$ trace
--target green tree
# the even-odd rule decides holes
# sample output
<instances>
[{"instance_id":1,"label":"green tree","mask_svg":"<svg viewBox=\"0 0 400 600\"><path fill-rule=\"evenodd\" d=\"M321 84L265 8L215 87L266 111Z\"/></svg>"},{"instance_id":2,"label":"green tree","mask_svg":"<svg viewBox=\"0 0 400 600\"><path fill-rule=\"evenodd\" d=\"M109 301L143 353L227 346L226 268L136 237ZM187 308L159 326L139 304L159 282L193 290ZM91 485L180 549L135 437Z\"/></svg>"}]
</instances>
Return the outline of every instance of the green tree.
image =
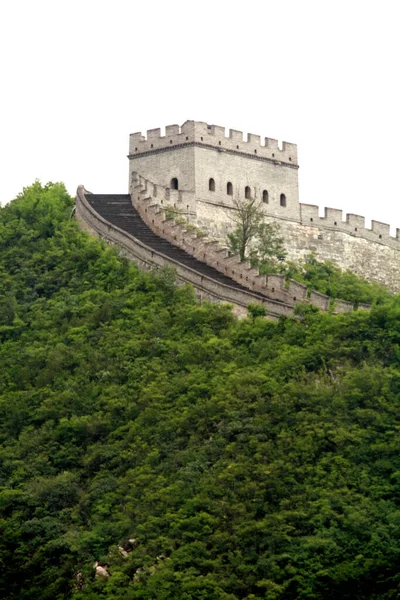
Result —
<instances>
[{"instance_id":1,"label":"green tree","mask_svg":"<svg viewBox=\"0 0 400 600\"><path fill-rule=\"evenodd\" d=\"M263 209L263 203L255 197L251 198L240 198L238 195L233 198L233 208L229 213L229 217L234 225L234 230L228 234L228 245L231 251L238 254L242 262L249 258L253 266L257 266L264 269L272 268L276 260L283 260L286 254L284 248L283 239L279 234L279 225L274 223L267 223L265 220L266 215Z\"/></svg>"}]
</instances>

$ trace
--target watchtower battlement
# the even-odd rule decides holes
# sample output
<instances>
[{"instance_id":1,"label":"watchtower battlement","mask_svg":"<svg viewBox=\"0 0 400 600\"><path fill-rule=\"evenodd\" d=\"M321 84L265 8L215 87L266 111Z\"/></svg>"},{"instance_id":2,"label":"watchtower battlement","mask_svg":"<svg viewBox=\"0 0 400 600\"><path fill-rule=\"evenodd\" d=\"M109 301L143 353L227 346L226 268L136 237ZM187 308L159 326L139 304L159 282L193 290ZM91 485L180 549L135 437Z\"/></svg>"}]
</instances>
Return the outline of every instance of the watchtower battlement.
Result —
<instances>
[{"instance_id":1,"label":"watchtower battlement","mask_svg":"<svg viewBox=\"0 0 400 600\"><path fill-rule=\"evenodd\" d=\"M224 127L196 121L186 121L182 126L170 125L165 127L165 136L161 136L161 128L147 130L145 137L141 132L131 133L130 138L129 159L151 153L164 152L170 150L187 146L195 146L213 149L222 152L227 152L246 156L256 160L263 160L297 169L298 165L297 145L284 141L280 147L278 140L266 137L262 140L261 136L249 133L245 137L242 131L230 129L228 136Z\"/></svg>"}]
</instances>

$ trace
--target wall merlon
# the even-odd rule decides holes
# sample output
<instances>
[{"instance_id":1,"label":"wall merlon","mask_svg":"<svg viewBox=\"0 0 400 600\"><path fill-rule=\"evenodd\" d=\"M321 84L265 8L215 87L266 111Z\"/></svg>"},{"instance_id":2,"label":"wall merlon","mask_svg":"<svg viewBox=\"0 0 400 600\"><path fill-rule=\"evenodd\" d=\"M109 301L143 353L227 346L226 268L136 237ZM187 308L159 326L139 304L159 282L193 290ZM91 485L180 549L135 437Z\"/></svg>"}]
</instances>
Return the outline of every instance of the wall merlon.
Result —
<instances>
[{"instance_id":1,"label":"wall merlon","mask_svg":"<svg viewBox=\"0 0 400 600\"><path fill-rule=\"evenodd\" d=\"M195 128L196 122L192 120L187 120L181 127L181 134L186 136L190 136L194 139L195 132Z\"/></svg>"},{"instance_id":2,"label":"wall merlon","mask_svg":"<svg viewBox=\"0 0 400 600\"><path fill-rule=\"evenodd\" d=\"M147 214L154 216L155 215L160 213L158 204L153 204L148 206L147 205L146 210Z\"/></svg>"},{"instance_id":3,"label":"wall merlon","mask_svg":"<svg viewBox=\"0 0 400 600\"><path fill-rule=\"evenodd\" d=\"M243 132L238 130L230 129L229 132L229 139L230 139L236 143L242 143L243 141Z\"/></svg>"},{"instance_id":4,"label":"wall merlon","mask_svg":"<svg viewBox=\"0 0 400 600\"><path fill-rule=\"evenodd\" d=\"M267 279L267 283L268 289L273 290L283 290L285 286L285 278L283 275L275 274L270 274Z\"/></svg>"},{"instance_id":5,"label":"wall merlon","mask_svg":"<svg viewBox=\"0 0 400 600\"><path fill-rule=\"evenodd\" d=\"M325 206L324 211L324 218L329 221L334 225L338 225L343 223L343 211L339 209L330 208Z\"/></svg>"},{"instance_id":6,"label":"wall merlon","mask_svg":"<svg viewBox=\"0 0 400 600\"><path fill-rule=\"evenodd\" d=\"M300 209L301 221L305 224L313 221L316 222L319 220L319 209L317 205L315 205L300 203Z\"/></svg>"},{"instance_id":7,"label":"wall merlon","mask_svg":"<svg viewBox=\"0 0 400 600\"><path fill-rule=\"evenodd\" d=\"M178 135L180 134L180 126L176 124L172 124L174 125L170 125L166 126L165 130L166 132L166 137L168 137Z\"/></svg>"},{"instance_id":8,"label":"wall merlon","mask_svg":"<svg viewBox=\"0 0 400 600\"><path fill-rule=\"evenodd\" d=\"M374 233L386 238L386 237L390 237L390 225L378 221L372 220L371 223L371 228Z\"/></svg>"},{"instance_id":9,"label":"wall merlon","mask_svg":"<svg viewBox=\"0 0 400 600\"><path fill-rule=\"evenodd\" d=\"M267 284L267 275L263 274L257 274L254 278L255 284L259 289L266 288Z\"/></svg>"},{"instance_id":10,"label":"wall merlon","mask_svg":"<svg viewBox=\"0 0 400 600\"><path fill-rule=\"evenodd\" d=\"M161 137L161 130L160 128L157 128L153 129L147 130L146 134L147 140L152 140L157 139Z\"/></svg>"},{"instance_id":11,"label":"wall merlon","mask_svg":"<svg viewBox=\"0 0 400 600\"><path fill-rule=\"evenodd\" d=\"M346 223L352 227L355 227L363 229L365 228L365 217L358 215L350 213L346 215Z\"/></svg>"},{"instance_id":12,"label":"wall merlon","mask_svg":"<svg viewBox=\"0 0 400 600\"><path fill-rule=\"evenodd\" d=\"M247 143L257 145L261 145L261 139L259 135L257 135L249 133L247 136Z\"/></svg>"},{"instance_id":13,"label":"wall merlon","mask_svg":"<svg viewBox=\"0 0 400 600\"><path fill-rule=\"evenodd\" d=\"M265 145L268 149L276 151L279 151L278 139L270 138L266 137L265 140Z\"/></svg>"},{"instance_id":14,"label":"wall merlon","mask_svg":"<svg viewBox=\"0 0 400 600\"><path fill-rule=\"evenodd\" d=\"M350 312L354 310L354 306L351 302L335 300L334 309L334 313L339 314Z\"/></svg>"},{"instance_id":15,"label":"wall merlon","mask_svg":"<svg viewBox=\"0 0 400 600\"><path fill-rule=\"evenodd\" d=\"M259 276L259 274L258 270L254 268L249 268L251 269L246 270L245 276L245 280L249 282L251 282L252 280L256 280L254 279Z\"/></svg>"},{"instance_id":16,"label":"wall merlon","mask_svg":"<svg viewBox=\"0 0 400 600\"><path fill-rule=\"evenodd\" d=\"M239 254L235 254L230 256L225 259L225 264L232 265L236 264L240 264L241 261L240 260Z\"/></svg>"},{"instance_id":17,"label":"wall merlon","mask_svg":"<svg viewBox=\"0 0 400 600\"><path fill-rule=\"evenodd\" d=\"M210 135L216 136L219 139L225 138L225 128L221 126L213 125L209 125L211 126L207 126L209 136Z\"/></svg>"},{"instance_id":18,"label":"wall merlon","mask_svg":"<svg viewBox=\"0 0 400 600\"><path fill-rule=\"evenodd\" d=\"M308 295L308 289L306 285L295 281L290 279L287 291L289 295L294 301L298 302L305 301Z\"/></svg>"},{"instance_id":19,"label":"wall merlon","mask_svg":"<svg viewBox=\"0 0 400 600\"><path fill-rule=\"evenodd\" d=\"M130 134L130 142L134 143L139 142L137 143L142 142L146 139L141 132L136 132L132 134Z\"/></svg>"},{"instance_id":20,"label":"wall merlon","mask_svg":"<svg viewBox=\"0 0 400 600\"><path fill-rule=\"evenodd\" d=\"M310 294L309 302L314 305L320 309L324 311L328 311L330 303L330 298L324 294L317 292L313 290Z\"/></svg>"},{"instance_id":21,"label":"wall merlon","mask_svg":"<svg viewBox=\"0 0 400 600\"><path fill-rule=\"evenodd\" d=\"M250 261L246 259L247 260L242 261L241 265L242 265L243 272L247 274L247 272L251 269L252 269L251 263Z\"/></svg>"}]
</instances>

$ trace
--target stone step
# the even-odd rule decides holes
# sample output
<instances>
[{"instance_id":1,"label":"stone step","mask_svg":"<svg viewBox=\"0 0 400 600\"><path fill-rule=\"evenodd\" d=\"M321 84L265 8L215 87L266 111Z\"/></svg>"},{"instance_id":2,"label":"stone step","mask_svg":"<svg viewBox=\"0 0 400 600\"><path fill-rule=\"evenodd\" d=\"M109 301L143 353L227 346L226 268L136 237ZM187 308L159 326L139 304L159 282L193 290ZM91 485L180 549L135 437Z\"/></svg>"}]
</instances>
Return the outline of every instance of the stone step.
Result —
<instances>
[{"instance_id":1,"label":"stone step","mask_svg":"<svg viewBox=\"0 0 400 600\"><path fill-rule=\"evenodd\" d=\"M90 204L102 217L126 232L132 235L153 249L184 265L189 267L196 271L201 275L204 275L225 285L248 292L248 288L246 288L207 264L200 261L180 248L175 246L164 239L156 235L143 221L137 211L133 206L129 195L111 195L87 194L86 199ZM262 294L256 294L258 296L263 298Z\"/></svg>"}]
</instances>

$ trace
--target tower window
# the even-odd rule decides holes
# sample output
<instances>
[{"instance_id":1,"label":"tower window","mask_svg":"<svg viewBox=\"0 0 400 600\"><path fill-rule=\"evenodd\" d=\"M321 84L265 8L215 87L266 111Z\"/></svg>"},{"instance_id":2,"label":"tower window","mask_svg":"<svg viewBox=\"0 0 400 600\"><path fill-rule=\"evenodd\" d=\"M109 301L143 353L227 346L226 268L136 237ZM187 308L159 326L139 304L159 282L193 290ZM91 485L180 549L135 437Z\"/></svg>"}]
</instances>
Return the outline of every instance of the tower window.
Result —
<instances>
[{"instance_id":1,"label":"tower window","mask_svg":"<svg viewBox=\"0 0 400 600\"><path fill-rule=\"evenodd\" d=\"M282 207L286 207L287 206L287 202L285 194L281 194L280 197L280 204Z\"/></svg>"},{"instance_id":2,"label":"tower window","mask_svg":"<svg viewBox=\"0 0 400 600\"><path fill-rule=\"evenodd\" d=\"M179 188L178 179L176 178L172 178L170 183L170 187L171 189L178 190Z\"/></svg>"},{"instance_id":3,"label":"tower window","mask_svg":"<svg viewBox=\"0 0 400 600\"><path fill-rule=\"evenodd\" d=\"M209 191L215 192L215 180L212 178L210 178L209 181Z\"/></svg>"},{"instance_id":4,"label":"tower window","mask_svg":"<svg viewBox=\"0 0 400 600\"><path fill-rule=\"evenodd\" d=\"M247 199L251 199L251 190L249 186L246 186L245 189L245 198Z\"/></svg>"},{"instance_id":5,"label":"tower window","mask_svg":"<svg viewBox=\"0 0 400 600\"><path fill-rule=\"evenodd\" d=\"M228 182L227 185L227 195L228 195L232 196L233 194L233 186L231 182Z\"/></svg>"},{"instance_id":6,"label":"tower window","mask_svg":"<svg viewBox=\"0 0 400 600\"><path fill-rule=\"evenodd\" d=\"M269 200L268 190L267 192L267 190L263 190L262 198L263 202L268 204Z\"/></svg>"}]
</instances>

